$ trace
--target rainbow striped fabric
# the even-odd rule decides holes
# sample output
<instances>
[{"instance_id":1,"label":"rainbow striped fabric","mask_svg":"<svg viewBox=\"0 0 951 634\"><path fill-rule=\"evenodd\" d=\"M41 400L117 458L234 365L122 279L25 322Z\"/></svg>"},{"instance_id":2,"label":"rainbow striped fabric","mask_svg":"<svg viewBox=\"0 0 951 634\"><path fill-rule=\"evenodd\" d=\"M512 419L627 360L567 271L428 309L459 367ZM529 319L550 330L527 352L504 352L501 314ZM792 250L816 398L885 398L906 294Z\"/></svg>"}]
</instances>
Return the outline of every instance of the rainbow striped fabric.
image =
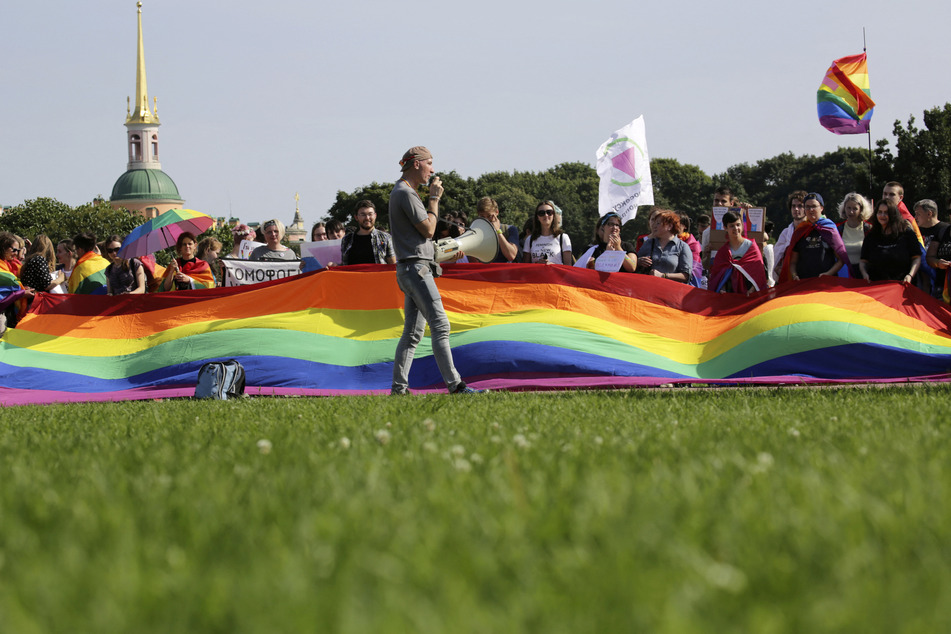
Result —
<instances>
[{"instance_id":1,"label":"rainbow striped fabric","mask_svg":"<svg viewBox=\"0 0 951 634\"><path fill-rule=\"evenodd\" d=\"M866 53L844 57L834 61L828 70L817 92L818 116L821 125L835 134L850 134L867 133L875 104L870 95Z\"/></svg>"},{"instance_id":2,"label":"rainbow striped fabric","mask_svg":"<svg viewBox=\"0 0 951 634\"><path fill-rule=\"evenodd\" d=\"M559 389L691 383L799 383L951 379L951 309L915 289L898 284L819 278L788 284L750 298L732 294L722 295L662 279L623 273L607 274L563 265L448 265L438 282L452 327L451 343L457 368L470 385L499 389ZM249 393L322 395L388 393L395 349L402 330L402 293L398 290L392 265L366 265L336 268L253 286L126 296L40 295L19 326L0 340L0 401L7 404L133 399L192 395L199 367L208 360L235 358L245 366ZM427 339L420 346L411 372L411 388L421 391L445 391Z\"/></svg>"},{"instance_id":3,"label":"rainbow striped fabric","mask_svg":"<svg viewBox=\"0 0 951 634\"><path fill-rule=\"evenodd\" d=\"M68 293L91 294L105 294L107 290L106 270L110 261L92 251L85 254L79 259L70 276L68 286Z\"/></svg>"}]
</instances>

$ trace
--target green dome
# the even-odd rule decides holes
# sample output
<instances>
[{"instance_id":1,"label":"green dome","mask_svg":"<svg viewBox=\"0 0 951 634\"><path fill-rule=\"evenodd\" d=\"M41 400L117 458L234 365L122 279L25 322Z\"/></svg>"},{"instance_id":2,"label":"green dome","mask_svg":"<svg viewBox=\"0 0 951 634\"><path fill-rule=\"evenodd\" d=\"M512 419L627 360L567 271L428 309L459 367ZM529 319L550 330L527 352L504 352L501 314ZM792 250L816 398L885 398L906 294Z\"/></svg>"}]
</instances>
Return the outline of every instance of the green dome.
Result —
<instances>
[{"instance_id":1,"label":"green dome","mask_svg":"<svg viewBox=\"0 0 951 634\"><path fill-rule=\"evenodd\" d=\"M178 189L170 177L161 170L153 169L134 169L126 172L118 178L112 190L111 201L136 200L166 200L182 202Z\"/></svg>"}]
</instances>

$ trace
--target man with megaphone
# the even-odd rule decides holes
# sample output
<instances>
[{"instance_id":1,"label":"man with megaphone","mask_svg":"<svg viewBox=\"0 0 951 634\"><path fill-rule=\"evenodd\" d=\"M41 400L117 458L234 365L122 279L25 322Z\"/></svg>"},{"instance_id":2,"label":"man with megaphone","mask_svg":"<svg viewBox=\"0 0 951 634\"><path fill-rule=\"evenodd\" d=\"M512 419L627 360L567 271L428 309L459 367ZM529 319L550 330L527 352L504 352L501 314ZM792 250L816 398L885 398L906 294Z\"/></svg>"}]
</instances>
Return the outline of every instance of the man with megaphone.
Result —
<instances>
[{"instance_id":1,"label":"man with megaphone","mask_svg":"<svg viewBox=\"0 0 951 634\"><path fill-rule=\"evenodd\" d=\"M430 327L433 353L441 375L451 394L479 393L483 391L468 387L455 369L449 342L450 327L435 280L442 272L435 260L435 250L432 240L438 220L438 201L444 189L438 176L430 180L434 173L432 153L424 146L416 146L405 152L400 162L403 177L395 184L389 199L389 219L397 261L396 267L397 281L405 296L404 305L405 320L403 332L395 353L391 394L409 394L409 374L416 347L424 335L426 322ZM417 188L429 182L428 210L423 204Z\"/></svg>"}]
</instances>

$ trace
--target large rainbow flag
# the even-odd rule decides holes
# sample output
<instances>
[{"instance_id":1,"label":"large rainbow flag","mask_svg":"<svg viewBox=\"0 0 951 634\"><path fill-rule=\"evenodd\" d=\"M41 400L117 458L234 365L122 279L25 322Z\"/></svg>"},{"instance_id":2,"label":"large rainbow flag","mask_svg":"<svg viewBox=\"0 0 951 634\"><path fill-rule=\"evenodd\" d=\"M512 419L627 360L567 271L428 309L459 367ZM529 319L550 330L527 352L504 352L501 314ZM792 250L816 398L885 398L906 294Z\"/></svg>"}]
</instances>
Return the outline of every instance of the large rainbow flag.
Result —
<instances>
[{"instance_id":1,"label":"large rainbow flag","mask_svg":"<svg viewBox=\"0 0 951 634\"><path fill-rule=\"evenodd\" d=\"M820 124L835 134L850 134L867 133L875 104L870 95L866 53L836 59L827 71L817 92L817 105Z\"/></svg>"},{"instance_id":2,"label":"large rainbow flag","mask_svg":"<svg viewBox=\"0 0 951 634\"><path fill-rule=\"evenodd\" d=\"M451 343L457 368L469 384L496 389L565 389L689 383L745 384L848 382L951 379L951 309L908 285L822 278L787 284L752 297L716 293L657 278L623 273L610 274L560 265L506 264L446 265L438 282L452 327ZM365 265L337 268L252 286L133 296L39 295L30 312L0 342L0 401L9 404L136 399L192 395L200 366L208 360L236 358L245 366L249 393L319 395L388 393L394 353L402 328L402 298L392 265ZM420 346L411 372L411 387L418 391L444 391L427 337Z\"/></svg>"}]
</instances>

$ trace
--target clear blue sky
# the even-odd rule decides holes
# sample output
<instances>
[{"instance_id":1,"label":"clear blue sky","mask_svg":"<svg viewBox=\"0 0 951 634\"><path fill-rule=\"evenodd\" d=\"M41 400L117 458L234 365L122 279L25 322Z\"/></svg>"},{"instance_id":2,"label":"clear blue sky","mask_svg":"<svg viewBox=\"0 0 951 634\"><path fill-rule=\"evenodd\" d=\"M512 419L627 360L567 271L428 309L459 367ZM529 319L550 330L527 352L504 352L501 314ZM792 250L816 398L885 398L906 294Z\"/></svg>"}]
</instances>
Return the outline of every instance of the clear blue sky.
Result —
<instances>
[{"instance_id":1,"label":"clear blue sky","mask_svg":"<svg viewBox=\"0 0 951 634\"><path fill-rule=\"evenodd\" d=\"M158 97L162 164L192 209L249 221L293 217L295 192L308 225L323 216L339 191L397 179L399 155L411 145L425 144L434 152L437 169L474 177L490 171L543 170L568 160L592 163L596 148L614 131L643 113L651 155L697 165L709 174L785 152L821 154L842 145L866 147L866 136L838 137L818 126L815 92L832 59L862 51L862 26L867 29L872 96L878 104L872 123L873 140L891 136L893 121L951 101L951 47L947 40L951 3L935 0L842 2L805 0L798 3L605 0L601 2L487 0L477 3L355 1L344 3L290 1L248 2L144 0L143 13L149 95ZM126 164L125 102L135 89L136 7L132 0L90 0L70 3L9 2L1 10L0 203L11 205L44 195L75 205L109 193Z\"/></svg>"}]
</instances>

